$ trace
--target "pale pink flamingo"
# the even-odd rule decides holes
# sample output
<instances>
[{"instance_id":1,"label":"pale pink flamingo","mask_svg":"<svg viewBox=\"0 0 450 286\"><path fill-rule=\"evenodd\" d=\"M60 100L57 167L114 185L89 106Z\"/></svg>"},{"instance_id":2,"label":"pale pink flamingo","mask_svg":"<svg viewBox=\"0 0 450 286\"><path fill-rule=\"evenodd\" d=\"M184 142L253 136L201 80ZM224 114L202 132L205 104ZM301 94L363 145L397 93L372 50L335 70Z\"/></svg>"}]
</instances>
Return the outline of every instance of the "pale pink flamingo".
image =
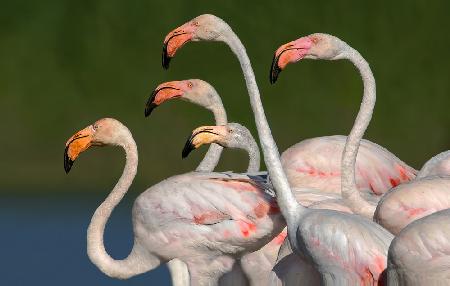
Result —
<instances>
[{"instance_id":1,"label":"pale pink flamingo","mask_svg":"<svg viewBox=\"0 0 450 286\"><path fill-rule=\"evenodd\" d=\"M166 82L159 85L152 93L146 104L145 111L146 118L151 114L153 110L164 102L172 99L179 98L198 105L203 106L212 112L217 125L222 125L227 123L227 116L220 97L215 89L210 84L198 79L192 79L188 80ZM189 274L187 270L187 266L179 259L175 259L166 263L171 273L173 286L182 286L189 285ZM212 144L202 160L195 170L200 171L212 172L218 164L223 148L217 144ZM238 285L238 281L241 271L237 269L240 265L236 265L231 272L228 278L231 279L231 284ZM226 285L227 282L222 282L221 285Z\"/></svg>"},{"instance_id":2,"label":"pale pink flamingo","mask_svg":"<svg viewBox=\"0 0 450 286\"><path fill-rule=\"evenodd\" d=\"M375 80L368 64L358 52L336 37L325 34L312 34L284 45L277 50L276 57L282 64L274 63L274 70L285 68L287 64L298 61L304 58L308 59L324 59L333 60L345 58L350 60L359 70L362 76L364 85L364 93L360 109L354 125L347 140L342 158L342 194L347 203L354 213L371 218L394 234L396 234L410 222L436 211L450 207L450 194L449 183L447 179L439 178L424 181L416 180L398 185L403 177L406 180L410 178L398 165L400 176L392 185L396 187L382 196L379 202L375 200L369 201L361 196L355 178L355 164L360 142L369 123L372 115L376 99ZM339 52L339 57L332 56Z\"/></svg>"},{"instance_id":3,"label":"pale pink flamingo","mask_svg":"<svg viewBox=\"0 0 450 286\"><path fill-rule=\"evenodd\" d=\"M407 226L394 238L389 249L387 277L388 285L412 286L431 285L450 285L450 209L445 209L424 217L413 222Z\"/></svg>"},{"instance_id":4,"label":"pale pink flamingo","mask_svg":"<svg viewBox=\"0 0 450 286\"><path fill-rule=\"evenodd\" d=\"M304 140L289 148L282 154L281 159L289 181L293 186L302 185L323 190L337 192L341 192L341 164L342 154L346 140L346 136L335 135ZM375 195L381 195L393 187L413 179L417 171L410 167L385 148L367 140L362 140L360 149L357 154L356 169L356 180L358 189L370 190ZM270 73L270 80L272 84L276 82L280 73L289 63L297 61L303 58L314 59L331 59L332 49L347 48L341 46L339 41L332 38L325 34L314 34L307 37L301 38L283 45L276 50L273 60ZM371 72L366 62L367 70L360 70L364 81L371 77ZM352 62L357 65L362 65L355 61L363 58L355 51ZM375 93L375 83L372 87ZM370 75L364 74L370 72Z\"/></svg>"},{"instance_id":5,"label":"pale pink flamingo","mask_svg":"<svg viewBox=\"0 0 450 286\"><path fill-rule=\"evenodd\" d=\"M149 188L136 199L133 208L134 245L128 257L121 260L112 259L106 251L103 242L103 234L109 216L128 190L136 174L138 161L137 148L130 131L116 119L104 118L78 132L67 141L64 157L64 165L66 172L70 171L73 163L80 153L92 146L102 146L109 145L122 147L125 151L126 161L124 170L117 184L105 200L96 210L87 231L87 250L89 258L102 272L111 277L125 279L151 270L161 264L177 257L188 265L192 285L216 285L220 276L231 269L236 259L240 258L243 254L257 250L275 237L285 227L285 222L278 210L275 199L269 194L263 191L255 177L229 173L216 173L194 172L171 177Z\"/></svg>"},{"instance_id":6,"label":"pale pink flamingo","mask_svg":"<svg viewBox=\"0 0 450 286\"><path fill-rule=\"evenodd\" d=\"M374 222L358 216L330 210L319 210L306 208L297 202L292 192L288 181L281 164L279 153L267 122L253 71L244 47L229 25L219 18L212 15L202 15L197 17L176 29L166 37L163 50L163 66L168 66L169 59L173 56L179 47L189 41L221 41L226 43L237 56L242 69L249 94L257 129L271 181L276 192L278 204L287 222L289 240L296 254L303 256L315 265L320 274L323 285L346 285L359 283L364 284L376 285L386 266L387 249L392 239L392 235Z\"/></svg>"}]
</instances>

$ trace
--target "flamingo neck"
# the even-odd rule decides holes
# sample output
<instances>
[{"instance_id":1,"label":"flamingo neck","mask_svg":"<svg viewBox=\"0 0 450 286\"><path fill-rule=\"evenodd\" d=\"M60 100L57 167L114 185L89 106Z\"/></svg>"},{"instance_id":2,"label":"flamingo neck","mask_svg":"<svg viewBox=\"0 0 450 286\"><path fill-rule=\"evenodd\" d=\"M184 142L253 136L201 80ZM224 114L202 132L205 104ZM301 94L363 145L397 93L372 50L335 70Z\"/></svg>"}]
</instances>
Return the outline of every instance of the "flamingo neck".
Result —
<instances>
[{"instance_id":1,"label":"flamingo neck","mask_svg":"<svg viewBox=\"0 0 450 286\"><path fill-rule=\"evenodd\" d=\"M259 172L260 168L260 155L259 148L256 142L253 137L249 137L251 138L246 138L246 139L241 146L241 149L243 149L248 153L249 157L249 164L247 169L247 173L254 173Z\"/></svg>"},{"instance_id":2,"label":"flamingo neck","mask_svg":"<svg viewBox=\"0 0 450 286\"><path fill-rule=\"evenodd\" d=\"M351 61L356 67L362 76L364 88L363 96L359 111L353 126L347 138L342 157L342 175L341 189L343 197L355 213L372 218L376 207L366 201L361 195L356 185L355 170L356 160L360 142L371 120L372 115L376 100L376 88L374 76L367 61L355 50L348 46L345 58Z\"/></svg>"},{"instance_id":3,"label":"flamingo neck","mask_svg":"<svg viewBox=\"0 0 450 286\"><path fill-rule=\"evenodd\" d=\"M121 176L114 188L100 206L96 210L92 218L87 231L87 253L91 261L103 272L109 276L123 279L128 278L147 271L154 268L160 264L160 260L156 256L152 256L149 252L140 245L136 236L132 250L128 257L122 260L115 260L106 252L103 240L105 226L113 210L122 199L128 190L137 172L138 158L137 147L130 133L125 143L121 146L125 150L126 156L126 162L125 167Z\"/></svg>"},{"instance_id":4,"label":"flamingo neck","mask_svg":"<svg viewBox=\"0 0 450 286\"><path fill-rule=\"evenodd\" d=\"M230 29L223 34L222 39L231 49L238 59L241 66L248 91L257 129L261 144L265 162L273 185L277 196L277 201L280 207L282 213L288 224L294 225L298 214L305 209L302 205L298 204L292 193L286 176L282 168L279 152L270 130L264 111L255 77L249 58L243 45L234 32Z\"/></svg>"},{"instance_id":5,"label":"flamingo neck","mask_svg":"<svg viewBox=\"0 0 450 286\"><path fill-rule=\"evenodd\" d=\"M223 150L223 147L217 144L213 143L209 148L205 156L199 164L196 169L196 171L207 172L212 172L217 166ZM213 100L213 104L202 106L209 110L213 113L216 125L226 125L228 121L227 120L227 115L221 100L218 94L214 90L210 95Z\"/></svg>"}]
</instances>

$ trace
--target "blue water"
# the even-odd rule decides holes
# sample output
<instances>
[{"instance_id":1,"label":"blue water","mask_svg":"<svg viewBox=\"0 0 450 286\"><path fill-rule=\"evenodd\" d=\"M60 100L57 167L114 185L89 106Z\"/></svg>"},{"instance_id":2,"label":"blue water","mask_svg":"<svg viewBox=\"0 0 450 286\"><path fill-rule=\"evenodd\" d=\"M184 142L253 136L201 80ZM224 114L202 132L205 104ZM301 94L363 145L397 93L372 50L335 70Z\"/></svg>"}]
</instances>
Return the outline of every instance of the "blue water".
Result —
<instances>
[{"instance_id":1,"label":"blue water","mask_svg":"<svg viewBox=\"0 0 450 286\"><path fill-rule=\"evenodd\" d=\"M65 197L57 199L40 198L36 199L14 198L0 199L0 285L90 285L171 285L169 273L165 266L161 266L150 272L123 281L110 278L99 271L89 260L86 253L86 231L92 214L102 198L92 197ZM131 204L126 202L118 207L114 212L110 219L105 232L105 245L108 252L113 258L120 259L126 257L132 246Z\"/></svg>"}]
</instances>

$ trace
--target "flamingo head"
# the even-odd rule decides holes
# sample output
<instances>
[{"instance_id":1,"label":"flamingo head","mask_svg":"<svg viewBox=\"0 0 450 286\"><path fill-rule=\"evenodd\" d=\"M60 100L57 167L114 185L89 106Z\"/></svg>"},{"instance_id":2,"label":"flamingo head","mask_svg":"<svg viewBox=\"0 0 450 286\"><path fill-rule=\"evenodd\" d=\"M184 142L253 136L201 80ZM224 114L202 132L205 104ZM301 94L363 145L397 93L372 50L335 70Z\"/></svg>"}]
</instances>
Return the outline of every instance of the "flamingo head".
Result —
<instances>
[{"instance_id":1,"label":"flamingo head","mask_svg":"<svg viewBox=\"0 0 450 286\"><path fill-rule=\"evenodd\" d=\"M210 107L216 104L217 99L215 95L218 94L209 83L199 79L190 79L188 80L166 82L159 85L157 87L152 93L146 104L145 113L146 117L150 115L154 109L166 101L173 99L179 98L183 100L203 106L206 108Z\"/></svg>"},{"instance_id":2,"label":"flamingo head","mask_svg":"<svg viewBox=\"0 0 450 286\"><path fill-rule=\"evenodd\" d=\"M203 14L191 20L172 31L165 37L163 46L162 57L162 67L168 70L170 61L175 55L178 49L188 42L191 41L216 41L220 40L222 33L230 27L221 19L211 14Z\"/></svg>"},{"instance_id":3,"label":"flamingo head","mask_svg":"<svg viewBox=\"0 0 450 286\"><path fill-rule=\"evenodd\" d=\"M123 124L116 120L111 118L103 118L90 125L74 134L66 143L64 154L64 169L68 174L74 162L78 156L92 146L121 145L124 140L124 135L129 137L129 131Z\"/></svg>"},{"instance_id":4,"label":"flamingo head","mask_svg":"<svg viewBox=\"0 0 450 286\"><path fill-rule=\"evenodd\" d=\"M204 126L196 128L189 136L186 142L182 152L182 158L186 158L192 150L196 149L203 145L215 143L220 145L226 148L242 148L242 146L248 142L249 138L253 138L249 130L245 127L237 123L228 123L227 125L209 126Z\"/></svg>"},{"instance_id":5,"label":"flamingo head","mask_svg":"<svg viewBox=\"0 0 450 286\"><path fill-rule=\"evenodd\" d=\"M345 43L336 37L327 34L319 33L314 34L297 39L281 46L276 51L272 63L270 73L270 81L272 84L276 82L279 74L288 64L297 62L304 58L309 59L318 59L333 60L341 58L342 53L344 49L343 48Z\"/></svg>"}]
</instances>

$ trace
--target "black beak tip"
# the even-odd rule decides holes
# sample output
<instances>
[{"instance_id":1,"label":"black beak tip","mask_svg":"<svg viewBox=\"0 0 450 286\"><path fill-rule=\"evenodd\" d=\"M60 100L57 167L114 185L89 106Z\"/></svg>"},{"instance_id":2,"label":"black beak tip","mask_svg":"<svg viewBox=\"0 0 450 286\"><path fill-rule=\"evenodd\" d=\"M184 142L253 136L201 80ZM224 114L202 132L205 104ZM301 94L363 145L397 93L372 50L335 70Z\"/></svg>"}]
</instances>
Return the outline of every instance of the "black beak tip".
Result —
<instances>
[{"instance_id":1,"label":"black beak tip","mask_svg":"<svg viewBox=\"0 0 450 286\"><path fill-rule=\"evenodd\" d=\"M152 112L158 105L152 102L150 104L149 102L146 106L145 111L145 117L148 117Z\"/></svg>"},{"instance_id":2,"label":"black beak tip","mask_svg":"<svg viewBox=\"0 0 450 286\"><path fill-rule=\"evenodd\" d=\"M184 159L188 157L188 156L191 152L191 151L195 149L194 146L189 143L188 144L187 143L183 149L182 154L182 159Z\"/></svg>"},{"instance_id":3,"label":"black beak tip","mask_svg":"<svg viewBox=\"0 0 450 286\"><path fill-rule=\"evenodd\" d=\"M279 68L278 63L279 57L277 57L276 54L273 58L273 59L270 71L269 80L271 84L277 83L276 82L277 80L280 72L283 71Z\"/></svg>"},{"instance_id":4,"label":"black beak tip","mask_svg":"<svg viewBox=\"0 0 450 286\"><path fill-rule=\"evenodd\" d=\"M168 55L167 50L167 44L166 42L163 46L162 55L162 67L167 70L168 68L169 70L169 66L171 59L172 58Z\"/></svg>"},{"instance_id":5,"label":"black beak tip","mask_svg":"<svg viewBox=\"0 0 450 286\"><path fill-rule=\"evenodd\" d=\"M184 147L182 151L182 159L187 158L191 151L195 149L194 145L192 143L192 139L191 135L190 135L184 146Z\"/></svg>"},{"instance_id":6,"label":"black beak tip","mask_svg":"<svg viewBox=\"0 0 450 286\"><path fill-rule=\"evenodd\" d=\"M67 152L68 151L65 151L64 156L64 169L67 175L69 173L74 162L75 161L73 161L68 157Z\"/></svg>"}]
</instances>

